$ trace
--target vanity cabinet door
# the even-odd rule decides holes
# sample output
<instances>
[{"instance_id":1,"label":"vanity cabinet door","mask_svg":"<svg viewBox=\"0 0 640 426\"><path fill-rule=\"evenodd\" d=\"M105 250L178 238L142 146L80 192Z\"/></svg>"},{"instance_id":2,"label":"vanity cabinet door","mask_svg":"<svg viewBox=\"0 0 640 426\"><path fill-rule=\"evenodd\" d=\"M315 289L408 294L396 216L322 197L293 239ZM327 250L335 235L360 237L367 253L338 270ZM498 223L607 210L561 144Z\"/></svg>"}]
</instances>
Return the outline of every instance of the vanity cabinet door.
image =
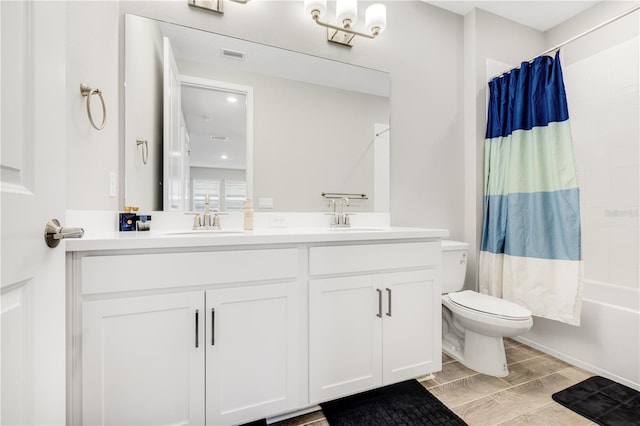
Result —
<instances>
[{"instance_id":1,"label":"vanity cabinet door","mask_svg":"<svg viewBox=\"0 0 640 426\"><path fill-rule=\"evenodd\" d=\"M370 389L382 385L382 317L378 316L383 308L380 290L381 275L364 275L335 278L310 280L309 293L309 342L310 402L313 404Z\"/></svg>"},{"instance_id":2,"label":"vanity cabinet door","mask_svg":"<svg viewBox=\"0 0 640 426\"><path fill-rule=\"evenodd\" d=\"M383 351L383 383L389 384L425 375L441 369L441 292L436 269L383 274L382 279L382 287L384 292Z\"/></svg>"},{"instance_id":3,"label":"vanity cabinet door","mask_svg":"<svg viewBox=\"0 0 640 426\"><path fill-rule=\"evenodd\" d=\"M380 386L422 376L441 369L440 339L441 334L440 287L437 279L438 269L401 272L311 280L309 294L309 339L310 403L317 403L364 391Z\"/></svg>"},{"instance_id":4,"label":"vanity cabinet door","mask_svg":"<svg viewBox=\"0 0 640 426\"><path fill-rule=\"evenodd\" d=\"M204 292L191 292L82 302L82 372L83 424L90 425L200 425L204 423L205 363Z\"/></svg>"},{"instance_id":5,"label":"vanity cabinet door","mask_svg":"<svg viewBox=\"0 0 640 426\"><path fill-rule=\"evenodd\" d=\"M207 386L206 399L206 424L218 426L243 423L293 409L298 408L301 391L298 378L300 374L298 292L297 282L236 287L206 291L207 334L206 339Z\"/></svg>"}]
</instances>

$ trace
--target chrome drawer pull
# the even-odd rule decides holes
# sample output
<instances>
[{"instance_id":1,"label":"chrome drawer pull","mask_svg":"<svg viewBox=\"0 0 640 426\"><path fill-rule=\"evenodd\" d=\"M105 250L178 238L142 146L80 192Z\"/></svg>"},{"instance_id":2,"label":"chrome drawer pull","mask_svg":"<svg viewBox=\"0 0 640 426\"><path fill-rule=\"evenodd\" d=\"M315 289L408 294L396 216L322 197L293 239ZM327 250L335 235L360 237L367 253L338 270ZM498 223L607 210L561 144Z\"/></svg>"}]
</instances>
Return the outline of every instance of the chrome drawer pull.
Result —
<instances>
[{"instance_id":1,"label":"chrome drawer pull","mask_svg":"<svg viewBox=\"0 0 640 426\"><path fill-rule=\"evenodd\" d=\"M215 346L215 309L212 308L211 311L211 345L214 346Z\"/></svg>"},{"instance_id":2,"label":"chrome drawer pull","mask_svg":"<svg viewBox=\"0 0 640 426\"><path fill-rule=\"evenodd\" d=\"M199 346L199 311L200 310L196 309L195 314L195 347L198 348Z\"/></svg>"},{"instance_id":3,"label":"chrome drawer pull","mask_svg":"<svg viewBox=\"0 0 640 426\"><path fill-rule=\"evenodd\" d=\"M392 297L392 293L391 289L387 288L388 296L388 312L385 314L390 317L392 316L391 311Z\"/></svg>"}]
</instances>

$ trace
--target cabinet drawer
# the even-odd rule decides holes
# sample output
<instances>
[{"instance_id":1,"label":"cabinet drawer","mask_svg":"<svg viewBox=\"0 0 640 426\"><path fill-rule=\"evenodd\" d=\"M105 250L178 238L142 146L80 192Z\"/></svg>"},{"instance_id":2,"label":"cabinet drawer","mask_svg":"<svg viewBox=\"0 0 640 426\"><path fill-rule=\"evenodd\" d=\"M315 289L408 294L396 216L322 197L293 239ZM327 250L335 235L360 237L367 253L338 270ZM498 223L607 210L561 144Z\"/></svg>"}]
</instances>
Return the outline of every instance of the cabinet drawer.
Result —
<instances>
[{"instance_id":1,"label":"cabinet drawer","mask_svg":"<svg viewBox=\"0 0 640 426\"><path fill-rule=\"evenodd\" d=\"M371 244L340 246L314 247L310 248L310 275L349 273L405 268L437 266L441 261L441 245L439 241L433 242L398 243L390 244Z\"/></svg>"},{"instance_id":2,"label":"cabinet drawer","mask_svg":"<svg viewBox=\"0 0 640 426\"><path fill-rule=\"evenodd\" d=\"M298 249L272 249L268 250L253 250L183 253L145 254L82 257L81 275L82 279L82 294L88 294L168 288L226 283L255 281L277 279L295 279L298 273Z\"/></svg>"}]
</instances>

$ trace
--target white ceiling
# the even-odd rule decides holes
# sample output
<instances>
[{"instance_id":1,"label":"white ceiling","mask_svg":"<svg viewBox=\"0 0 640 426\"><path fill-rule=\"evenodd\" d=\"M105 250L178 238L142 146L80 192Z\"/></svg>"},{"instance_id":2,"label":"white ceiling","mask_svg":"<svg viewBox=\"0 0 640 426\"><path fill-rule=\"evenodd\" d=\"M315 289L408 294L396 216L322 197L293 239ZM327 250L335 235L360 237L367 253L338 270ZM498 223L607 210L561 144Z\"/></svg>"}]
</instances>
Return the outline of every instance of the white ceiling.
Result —
<instances>
[{"instance_id":1,"label":"white ceiling","mask_svg":"<svg viewBox=\"0 0 640 426\"><path fill-rule=\"evenodd\" d=\"M246 169L246 128L247 106L246 93L234 93L224 89L196 87L182 84L181 95L183 112L189 134L190 150L190 165L194 167L202 167L232 169ZM237 102L231 103L226 99L230 97L235 98Z\"/></svg>"},{"instance_id":2,"label":"white ceiling","mask_svg":"<svg viewBox=\"0 0 640 426\"><path fill-rule=\"evenodd\" d=\"M476 7L541 31L546 31L597 4L600 1L550 1L546 0L530 1L449 1L432 1L422 0L435 6L463 15Z\"/></svg>"}]
</instances>

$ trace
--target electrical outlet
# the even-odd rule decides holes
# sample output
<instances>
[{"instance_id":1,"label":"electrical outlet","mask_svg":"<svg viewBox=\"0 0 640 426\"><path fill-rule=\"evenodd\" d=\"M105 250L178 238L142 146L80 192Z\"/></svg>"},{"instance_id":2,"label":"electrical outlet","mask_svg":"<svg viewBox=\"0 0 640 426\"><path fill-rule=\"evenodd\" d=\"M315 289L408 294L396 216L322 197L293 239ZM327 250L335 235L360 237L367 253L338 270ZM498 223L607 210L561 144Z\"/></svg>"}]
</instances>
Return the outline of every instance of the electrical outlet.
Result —
<instances>
[{"instance_id":1,"label":"electrical outlet","mask_svg":"<svg viewBox=\"0 0 640 426\"><path fill-rule=\"evenodd\" d=\"M274 214L269 216L269 226L275 228L285 228L289 225L287 223L287 219L286 215L278 215Z\"/></svg>"}]
</instances>

